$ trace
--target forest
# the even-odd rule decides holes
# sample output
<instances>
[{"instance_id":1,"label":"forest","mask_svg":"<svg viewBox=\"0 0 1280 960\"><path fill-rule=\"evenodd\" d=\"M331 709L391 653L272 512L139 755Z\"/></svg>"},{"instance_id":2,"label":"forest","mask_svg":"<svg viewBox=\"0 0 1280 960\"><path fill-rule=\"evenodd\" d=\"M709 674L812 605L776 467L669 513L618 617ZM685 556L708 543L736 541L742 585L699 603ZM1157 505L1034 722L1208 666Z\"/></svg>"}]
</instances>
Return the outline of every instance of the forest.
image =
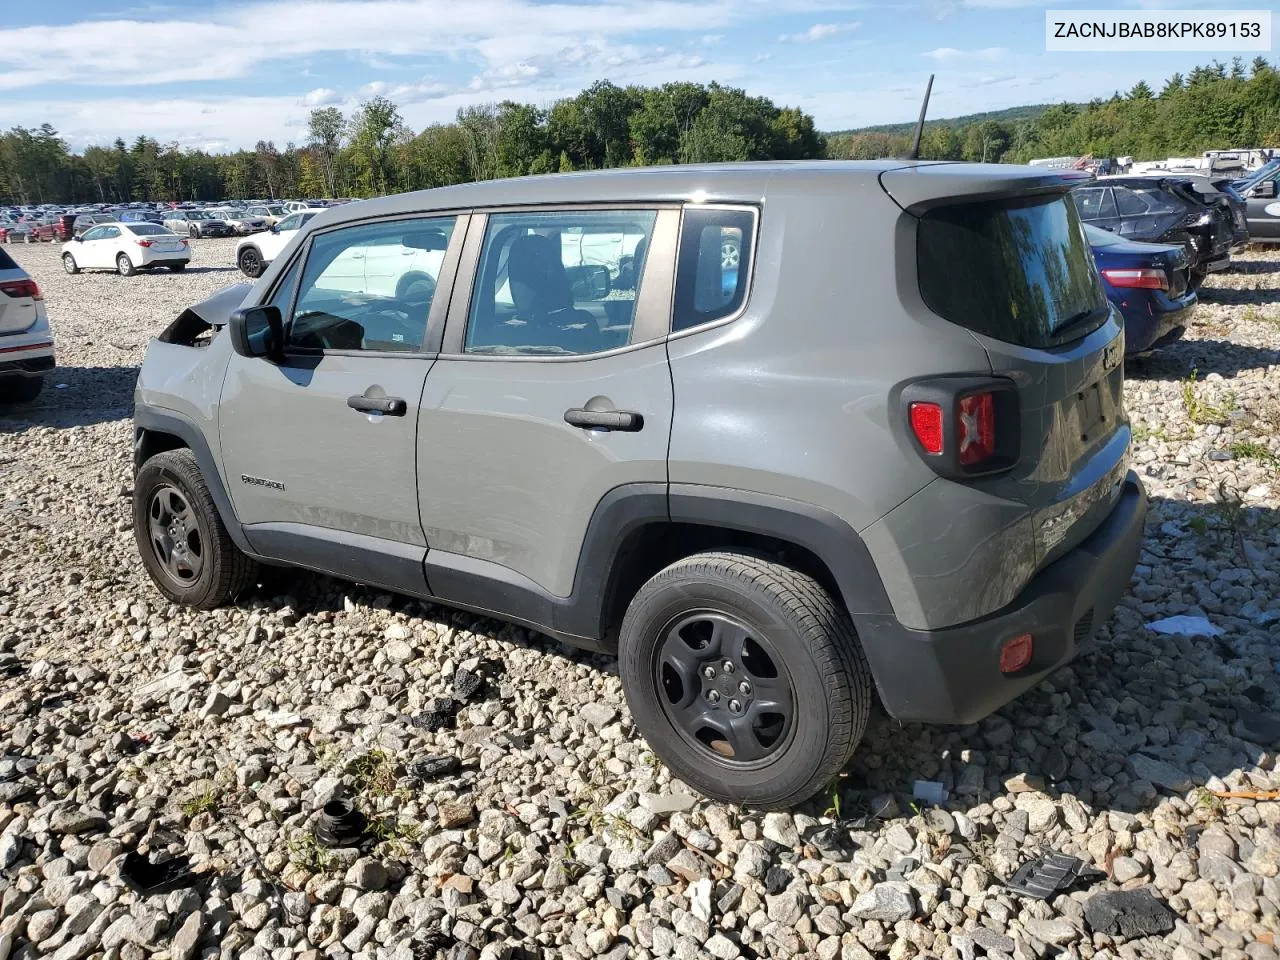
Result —
<instances>
[{"instance_id":1,"label":"forest","mask_svg":"<svg viewBox=\"0 0 1280 960\"><path fill-rule=\"evenodd\" d=\"M223 198L370 196L501 177L631 165L808 158L869 159L902 155L909 147L910 133L871 129L824 135L806 112L718 84L669 83L658 87L618 86L603 79L576 95L544 107L507 101L463 108L452 123L436 124L415 132L403 122L396 104L381 96L364 102L348 116L334 106L311 110L305 143L259 141L254 148L216 154L142 136L73 152L50 123L33 130L17 126L0 135L0 203L120 203L138 200L218 200ZM1037 111L1009 110L963 122L940 120L925 124L922 158L1021 163L1035 157L1086 154L1154 159L1192 155L1215 148L1280 146L1280 73L1261 56L1248 65L1238 58L1228 65L1216 61L1153 86L1141 81L1127 92L1081 104L1064 102Z\"/></svg>"}]
</instances>

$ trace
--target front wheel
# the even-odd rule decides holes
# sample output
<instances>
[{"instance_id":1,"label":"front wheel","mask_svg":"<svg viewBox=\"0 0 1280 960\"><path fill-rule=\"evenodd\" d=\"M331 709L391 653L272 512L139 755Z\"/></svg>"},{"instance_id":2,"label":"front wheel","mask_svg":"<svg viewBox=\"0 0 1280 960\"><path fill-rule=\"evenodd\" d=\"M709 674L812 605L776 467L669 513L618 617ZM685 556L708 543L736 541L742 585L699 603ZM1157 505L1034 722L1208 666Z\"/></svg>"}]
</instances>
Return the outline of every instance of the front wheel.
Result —
<instances>
[{"instance_id":1,"label":"front wheel","mask_svg":"<svg viewBox=\"0 0 1280 960\"><path fill-rule=\"evenodd\" d=\"M194 239L199 237L199 231L198 227L193 224L189 226L189 237Z\"/></svg>"},{"instance_id":2,"label":"front wheel","mask_svg":"<svg viewBox=\"0 0 1280 960\"><path fill-rule=\"evenodd\" d=\"M68 275L75 275L80 272L80 268L76 263L72 254L68 253L62 257L64 269Z\"/></svg>"},{"instance_id":3,"label":"front wheel","mask_svg":"<svg viewBox=\"0 0 1280 960\"><path fill-rule=\"evenodd\" d=\"M816 580L789 567L751 555L715 552L694 555L671 565L647 582L631 601L621 626L619 669L630 713L652 748L674 774L710 798L771 808L787 808L803 802L831 781L851 757L865 729L872 701L870 671L847 613Z\"/></svg>"},{"instance_id":4,"label":"front wheel","mask_svg":"<svg viewBox=\"0 0 1280 960\"><path fill-rule=\"evenodd\" d=\"M158 591L174 602L202 609L212 609L230 602L252 584L258 566L235 546L223 523L193 454L185 448L159 453L141 466L135 479L133 499L133 521L135 537L143 562Z\"/></svg>"},{"instance_id":5,"label":"front wheel","mask_svg":"<svg viewBox=\"0 0 1280 960\"><path fill-rule=\"evenodd\" d=\"M239 253L238 264L241 271L248 277L255 279L261 276L266 266L258 250L252 247L247 247Z\"/></svg>"},{"instance_id":6,"label":"front wheel","mask_svg":"<svg viewBox=\"0 0 1280 960\"><path fill-rule=\"evenodd\" d=\"M119 274L126 277L132 277L137 273L137 269L133 264L128 255L124 253L120 253L116 260L117 269Z\"/></svg>"}]
</instances>

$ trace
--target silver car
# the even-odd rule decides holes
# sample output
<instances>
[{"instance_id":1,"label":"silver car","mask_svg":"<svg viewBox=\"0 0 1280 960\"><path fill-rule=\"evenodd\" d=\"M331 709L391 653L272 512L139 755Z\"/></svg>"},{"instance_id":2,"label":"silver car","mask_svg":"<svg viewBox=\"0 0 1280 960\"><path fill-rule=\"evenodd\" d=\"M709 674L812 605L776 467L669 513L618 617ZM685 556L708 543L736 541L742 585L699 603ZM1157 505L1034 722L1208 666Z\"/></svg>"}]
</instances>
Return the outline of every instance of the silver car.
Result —
<instances>
[{"instance_id":1,"label":"silver car","mask_svg":"<svg viewBox=\"0 0 1280 960\"><path fill-rule=\"evenodd\" d=\"M41 391L45 375L55 368L54 340L41 290L36 282L13 259L7 252L0 250L0 402L27 402L35 399Z\"/></svg>"},{"instance_id":2,"label":"silver car","mask_svg":"<svg viewBox=\"0 0 1280 960\"><path fill-rule=\"evenodd\" d=\"M147 350L135 396L134 530L141 559L159 592L176 603L213 608L253 589L258 563L295 565L519 624L576 645L615 654L630 717L675 777L722 801L792 807L827 786L852 757L876 701L898 721L968 724L981 719L1070 661L1108 621L1138 562L1146 495L1126 463L1131 434L1123 402L1123 326L1107 299L1063 175L1030 167L888 160L686 165L474 183L328 208L289 240L256 282L229 288L184 311Z\"/></svg>"}]
</instances>

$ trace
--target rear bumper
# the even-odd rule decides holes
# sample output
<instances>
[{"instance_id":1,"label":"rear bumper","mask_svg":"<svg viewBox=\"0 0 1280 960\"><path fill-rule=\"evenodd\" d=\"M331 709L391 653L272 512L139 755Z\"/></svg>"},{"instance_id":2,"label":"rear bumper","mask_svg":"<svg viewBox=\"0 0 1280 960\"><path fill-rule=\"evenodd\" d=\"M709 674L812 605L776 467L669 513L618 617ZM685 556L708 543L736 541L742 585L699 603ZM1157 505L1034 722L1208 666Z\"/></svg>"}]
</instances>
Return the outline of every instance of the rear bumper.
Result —
<instances>
[{"instance_id":1,"label":"rear bumper","mask_svg":"<svg viewBox=\"0 0 1280 960\"><path fill-rule=\"evenodd\" d=\"M46 336L20 343L12 343L10 338L0 338L0 377L17 376L35 377L55 369L54 343Z\"/></svg>"},{"instance_id":2,"label":"rear bumper","mask_svg":"<svg viewBox=\"0 0 1280 960\"><path fill-rule=\"evenodd\" d=\"M1147 508L1146 495L1135 473L1125 476L1117 502L1102 524L1078 546L1040 572L1010 604L987 617L954 627L931 631L906 629L891 615L854 616L885 710L901 721L967 724L979 720L1032 687L1057 668L1070 661L1090 638L1096 627L1107 620L1126 588L1138 558ZM1027 632L1034 637L1033 661L1018 674L1006 675L999 670L999 650L1007 640Z\"/></svg>"},{"instance_id":3,"label":"rear bumper","mask_svg":"<svg viewBox=\"0 0 1280 960\"><path fill-rule=\"evenodd\" d=\"M1163 292L1153 291L1144 303L1135 303L1130 306L1120 308L1125 321L1125 355L1141 354L1178 337L1170 335L1176 330L1186 330L1198 301L1198 294L1190 290L1179 299L1169 299Z\"/></svg>"}]
</instances>

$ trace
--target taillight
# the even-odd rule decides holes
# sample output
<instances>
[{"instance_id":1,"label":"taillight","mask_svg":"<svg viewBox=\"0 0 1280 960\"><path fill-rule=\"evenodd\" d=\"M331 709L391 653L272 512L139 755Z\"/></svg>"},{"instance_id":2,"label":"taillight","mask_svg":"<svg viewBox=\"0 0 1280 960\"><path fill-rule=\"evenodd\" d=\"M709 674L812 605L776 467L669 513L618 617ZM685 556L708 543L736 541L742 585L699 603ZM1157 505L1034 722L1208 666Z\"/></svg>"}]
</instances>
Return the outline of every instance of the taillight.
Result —
<instances>
[{"instance_id":1,"label":"taillight","mask_svg":"<svg viewBox=\"0 0 1280 960\"><path fill-rule=\"evenodd\" d=\"M1014 382L1005 378L977 376L950 376L910 382L901 388L901 410L912 445L934 471L945 477L960 480L1009 469L1018 461L1020 446L1020 406L1018 392Z\"/></svg>"},{"instance_id":2,"label":"taillight","mask_svg":"<svg viewBox=\"0 0 1280 960\"><path fill-rule=\"evenodd\" d=\"M43 299L39 286L33 279L23 279L21 280L0 282L0 292L14 298L27 297L38 301Z\"/></svg>"},{"instance_id":3,"label":"taillight","mask_svg":"<svg viewBox=\"0 0 1280 960\"><path fill-rule=\"evenodd\" d=\"M1169 286L1167 277L1164 271L1159 269L1132 269L1108 268L1101 271L1104 278L1117 288L1131 288L1167 290Z\"/></svg>"},{"instance_id":4,"label":"taillight","mask_svg":"<svg viewBox=\"0 0 1280 960\"><path fill-rule=\"evenodd\" d=\"M942 409L938 404L925 402L914 402L909 405L909 422L913 433L927 454L938 455L942 453L944 444L943 417Z\"/></svg>"},{"instance_id":5,"label":"taillight","mask_svg":"<svg viewBox=\"0 0 1280 960\"><path fill-rule=\"evenodd\" d=\"M150 247L153 245L153 241L142 239L140 239L135 242L142 247Z\"/></svg>"},{"instance_id":6,"label":"taillight","mask_svg":"<svg viewBox=\"0 0 1280 960\"><path fill-rule=\"evenodd\" d=\"M188 241L189 240L184 238L180 240L180 244L183 246L187 246L189 245Z\"/></svg>"},{"instance_id":7,"label":"taillight","mask_svg":"<svg viewBox=\"0 0 1280 960\"><path fill-rule=\"evenodd\" d=\"M958 424L959 461L962 466L975 466L991 458L995 454L996 436L994 398L990 392L966 395L960 399L957 406Z\"/></svg>"}]
</instances>

